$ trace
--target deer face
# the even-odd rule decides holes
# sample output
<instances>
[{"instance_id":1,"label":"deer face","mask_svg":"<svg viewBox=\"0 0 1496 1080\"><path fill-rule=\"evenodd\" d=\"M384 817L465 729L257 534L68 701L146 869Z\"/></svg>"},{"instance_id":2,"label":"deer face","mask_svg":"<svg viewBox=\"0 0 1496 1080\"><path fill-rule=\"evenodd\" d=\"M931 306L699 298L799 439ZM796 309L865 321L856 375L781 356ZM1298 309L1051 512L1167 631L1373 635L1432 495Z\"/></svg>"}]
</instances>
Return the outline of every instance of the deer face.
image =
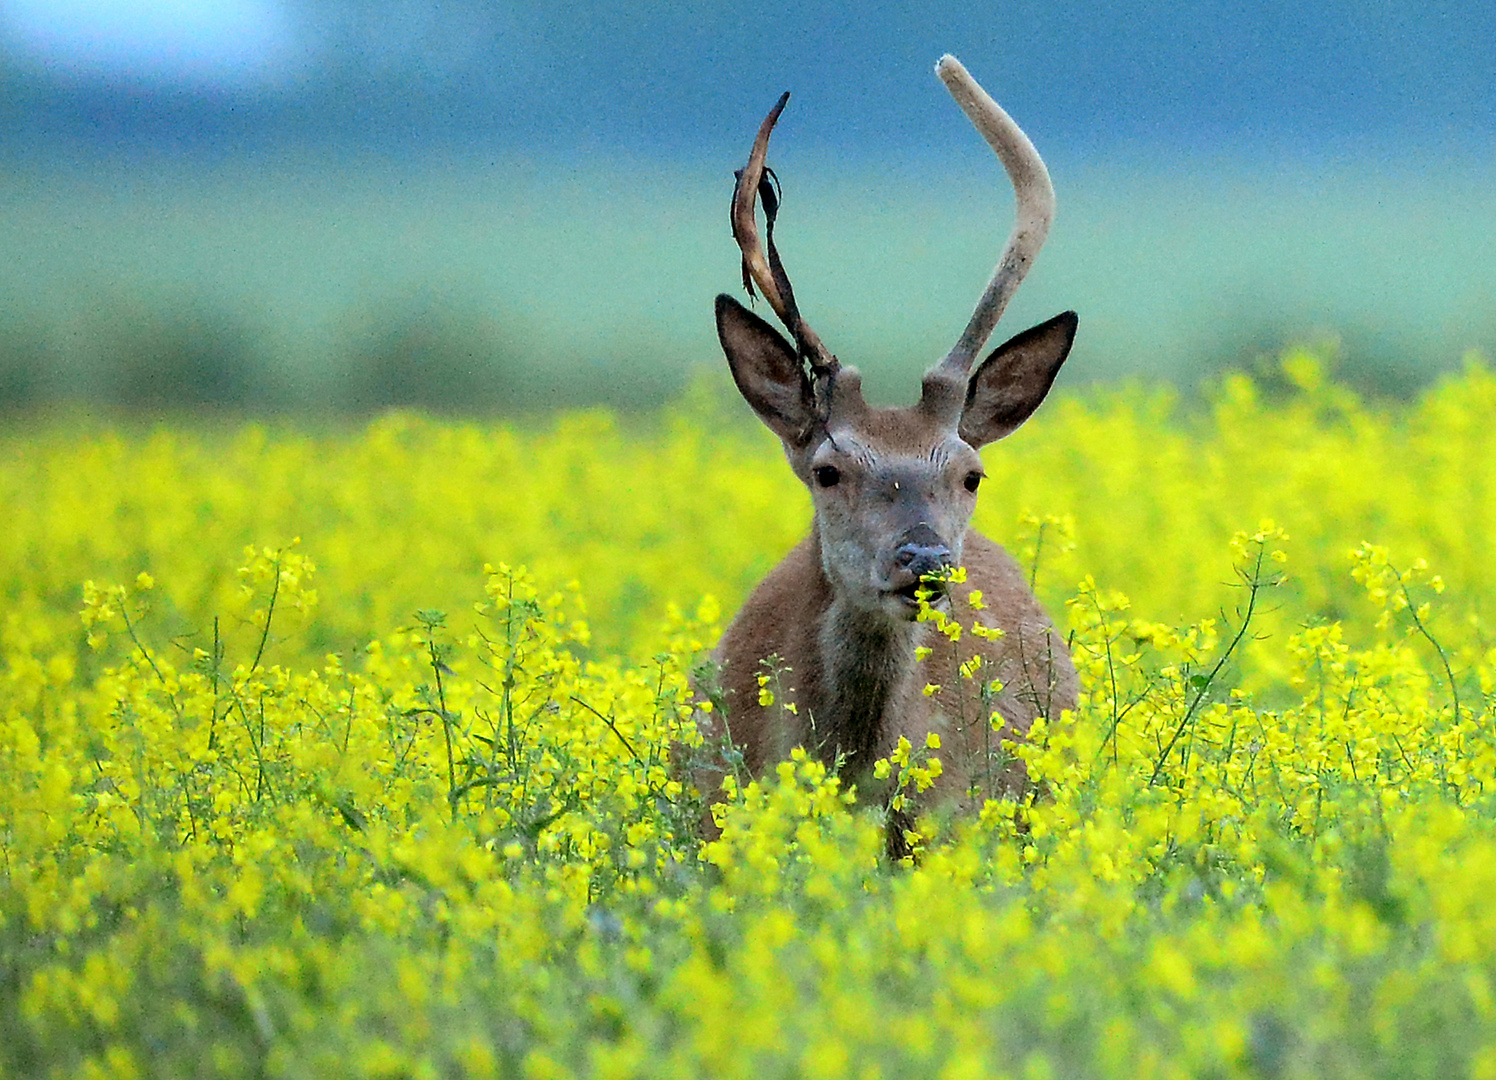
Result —
<instances>
[{"instance_id":1,"label":"deer face","mask_svg":"<svg viewBox=\"0 0 1496 1080\"><path fill-rule=\"evenodd\" d=\"M1017 336L993 352L967 383L938 370L926 376L921 402L909 408L879 409L865 405L856 368L839 366L830 377L824 410L817 408L813 389L794 348L770 325L724 295L717 302L718 334L739 390L767 426L781 437L790 465L811 493L823 568L838 597L853 608L906 620L917 614L916 590L922 577L960 565L965 536L984 474L978 448L1015 430L1042 402L1073 341L1077 319L1069 312Z\"/></svg>"},{"instance_id":2,"label":"deer face","mask_svg":"<svg viewBox=\"0 0 1496 1080\"><path fill-rule=\"evenodd\" d=\"M880 611L893 618L912 618L918 609L915 594L923 575L937 574L960 564L963 541L983 474L980 456L952 430L932 430L926 417L917 409L866 411L863 424L831 429L807 455L803 478L812 494L823 567L836 592L858 609Z\"/></svg>"}]
</instances>

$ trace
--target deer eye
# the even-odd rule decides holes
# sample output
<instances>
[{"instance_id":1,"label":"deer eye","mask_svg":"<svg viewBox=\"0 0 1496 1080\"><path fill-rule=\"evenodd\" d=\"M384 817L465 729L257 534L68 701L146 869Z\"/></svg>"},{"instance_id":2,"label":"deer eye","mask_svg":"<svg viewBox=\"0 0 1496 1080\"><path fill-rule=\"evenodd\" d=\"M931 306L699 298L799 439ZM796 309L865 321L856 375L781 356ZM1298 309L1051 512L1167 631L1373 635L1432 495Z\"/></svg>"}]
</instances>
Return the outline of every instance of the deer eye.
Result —
<instances>
[{"instance_id":1,"label":"deer eye","mask_svg":"<svg viewBox=\"0 0 1496 1080\"><path fill-rule=\"evenodd\" d=\"M840 471L833 466L824 465L814 468L813 474L817 484L823 488L829 488L834 486L840 481Z\"/></svg>"},{"instance_id":2,"label":"deer eye","mask_svg":"<svg viewBox=\"0 0 1496 1080\"><path fill-rule=\"evenodd\" d=\"M966 475L963 482L967 491L974 493L977 491L983 478L981 473L974 470Z\"/></svg>"}]
</instances>

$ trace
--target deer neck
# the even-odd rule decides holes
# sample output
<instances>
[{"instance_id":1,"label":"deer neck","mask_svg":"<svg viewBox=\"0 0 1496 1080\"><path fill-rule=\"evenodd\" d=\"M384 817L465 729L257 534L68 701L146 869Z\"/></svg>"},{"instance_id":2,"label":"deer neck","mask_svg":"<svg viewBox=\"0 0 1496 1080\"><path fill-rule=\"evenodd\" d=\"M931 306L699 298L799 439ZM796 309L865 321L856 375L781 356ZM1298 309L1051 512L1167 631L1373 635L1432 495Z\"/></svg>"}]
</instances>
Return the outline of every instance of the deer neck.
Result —
<instances>
[{"instance_id":1,"label":"deer neck","mask_svg":"<svg viewBox=\"0 0 1496 1080\"><path fill-rule=\"evenodd\" d=\"M923 624L888 618L883 612L861 609L833 595L818 634L821 682L812 716L822 757L829 765L841 757L845 770L855 777L870 770L874 761L887 752L887 737L901 708L906 707L915 679L915 647L925 631Z\"/></svg>"}]
</instances>

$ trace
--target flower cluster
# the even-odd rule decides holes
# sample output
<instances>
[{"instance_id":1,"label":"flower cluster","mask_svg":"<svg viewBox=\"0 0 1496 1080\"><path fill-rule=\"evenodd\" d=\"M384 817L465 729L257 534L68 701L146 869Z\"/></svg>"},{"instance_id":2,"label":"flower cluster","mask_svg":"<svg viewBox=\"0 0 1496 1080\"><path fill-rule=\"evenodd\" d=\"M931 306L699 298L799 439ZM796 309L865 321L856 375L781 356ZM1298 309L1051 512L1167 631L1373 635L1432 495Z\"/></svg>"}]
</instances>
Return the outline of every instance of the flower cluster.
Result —
<instances>
[{"instance_id":1,"label":"flower cluster","mask_svg":"<svg viewBox=\"0 0 1496 1080\"><path fill-rule=\"evenodd\" d=\"M718 634L721 617L805 523L771 441L696 404L632 431L601 413L568 417L541 431L385 417L359 433L81 432L67 424L6 431L0 473L12 537L0 564L0 1074L104 1076L937 1077L1496 1077L1496 648L1487 616L1496 597L1496 380L1478 363L1396 415L1365 405L1301 349L1283 361L1289 396L1270 403L1244 375L1222 380L1208 415L1175 416L1166 393L1131 390L1064 398L989 457L980 525L1009 544L1052 612L1064 612L1083 694L1076 713L1036 723L1015 754L1035 783L956 822L912 820L907 861L891 864L877 811L859 810L844 778L801 749L758 778L697 730L692 672ZM943 772L939 739L901 745L872 772L905 811ZM973 594L958 618L929 609L954 680L987 680L974 656L985 600ZM765 657L763 697L785 703L796 673ZM713 808L691 778L707 758L725 793Z\"/></svg>"}]
</instances>

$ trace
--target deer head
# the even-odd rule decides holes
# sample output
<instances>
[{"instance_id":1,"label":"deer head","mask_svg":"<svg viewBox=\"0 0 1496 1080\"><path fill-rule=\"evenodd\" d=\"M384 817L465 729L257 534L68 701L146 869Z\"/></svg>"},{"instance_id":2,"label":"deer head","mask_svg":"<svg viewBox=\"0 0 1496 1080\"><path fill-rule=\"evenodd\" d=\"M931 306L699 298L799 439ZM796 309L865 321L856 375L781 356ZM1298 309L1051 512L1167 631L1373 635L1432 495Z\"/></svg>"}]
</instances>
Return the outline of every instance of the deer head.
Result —
<instances>
[{"instance_id":1,"label":"deer head","mask_svg":"<svg viewBox=\"0 0 1496 1080\"><path fill-rule=\"evenodd\" d=\"M772 237L780 200L766 160L768 140L789 96L783 95L761 125L747 166L738 173L732 204L732 232L742 252L744 286L752 297L755 284L790 335L790 339L727 295L716 298L716 328L735 381L746 402L781 440L792 469L811 491L822 567L839 601L848 610L906 620L915 617L920 579L957 565L984 472L978 449L1015 431L1043 401L1073 342L1078 317L1066 312L1011 338L971 369L1047 235L1054 212L1054 194L1047 170L1028 137L949 54L937 64L937 75L1000 159L1017 194L1015 223L990 282L953 349L924 375L920 402L907 408L873 408L864 401L857 369L839 364L801 315ZM761 242L754 209L762 201L766 228Z\"/></svg>"}]
</instances>

